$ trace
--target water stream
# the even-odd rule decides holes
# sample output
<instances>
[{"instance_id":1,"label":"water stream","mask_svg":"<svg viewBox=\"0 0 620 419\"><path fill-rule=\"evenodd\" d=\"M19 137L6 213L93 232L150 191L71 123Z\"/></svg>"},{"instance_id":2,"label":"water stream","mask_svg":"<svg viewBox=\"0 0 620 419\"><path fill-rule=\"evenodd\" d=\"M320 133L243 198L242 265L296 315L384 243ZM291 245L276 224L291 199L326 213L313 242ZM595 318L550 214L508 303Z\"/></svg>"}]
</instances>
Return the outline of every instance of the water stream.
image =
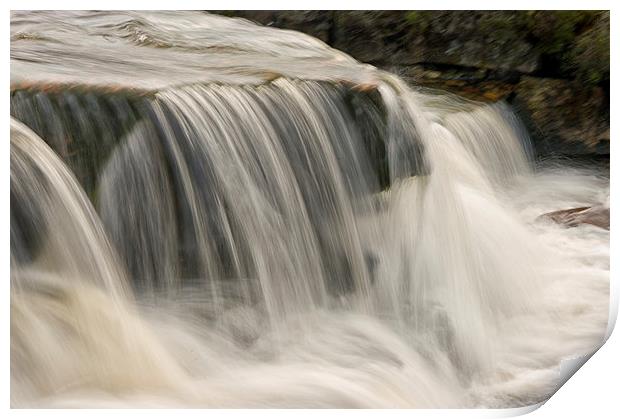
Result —
<instances>
[{"instance_id":1,"label":"water stream","mask_svg":"<svg viewBox=\"0 0 620 419\"><path fill-rule=\"evenodd\" d=\"M610 180L604 171L569 164L542 164L533 160L528 134L507 105L475 103L449 95L428 95L385 72L360 63L309 36L199 12L12 12L11 19L11 402L13 407L518 407L546 400L560 384L559 363L564 359L589 353L601 344L607 327L609 294L609 231L588 224L570 228L536 218L547 211L608 202Z\"/></svg>"}]
</instances>

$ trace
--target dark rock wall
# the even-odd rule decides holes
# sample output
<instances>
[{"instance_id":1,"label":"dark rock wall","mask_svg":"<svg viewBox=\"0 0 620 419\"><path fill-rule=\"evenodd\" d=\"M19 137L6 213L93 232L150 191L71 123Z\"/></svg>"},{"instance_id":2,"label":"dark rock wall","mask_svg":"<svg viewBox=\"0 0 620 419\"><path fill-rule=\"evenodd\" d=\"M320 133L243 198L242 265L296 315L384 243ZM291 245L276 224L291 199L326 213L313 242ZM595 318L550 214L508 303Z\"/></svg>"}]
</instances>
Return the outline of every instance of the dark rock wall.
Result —
<instances>
[{"instance_id":1,"label":"dark rock wall","mask_svg":"<svg viewBox=\"0 0 620 419\"><path fill-rule=\"evenodd\" d=\"M513 105L530 129L539 155L565 155L572 156L595 155L605 156L609 154L609 12L605 11L216 11L221 14L246 18L261 24L305 32L352 56L357 59L397 73L415 85L443 89L477 100L488 101L505 100Z\"/></svg>"}]
</instances>

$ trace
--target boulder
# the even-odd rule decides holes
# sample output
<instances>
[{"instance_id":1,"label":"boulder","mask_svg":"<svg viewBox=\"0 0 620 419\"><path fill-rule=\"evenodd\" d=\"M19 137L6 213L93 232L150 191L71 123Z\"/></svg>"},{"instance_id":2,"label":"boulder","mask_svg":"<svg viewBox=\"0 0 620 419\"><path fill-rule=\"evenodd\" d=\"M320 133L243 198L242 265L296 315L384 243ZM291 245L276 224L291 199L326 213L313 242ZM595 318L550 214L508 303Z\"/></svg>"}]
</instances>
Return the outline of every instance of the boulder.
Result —
<instances>
[{"instance_id":1,"label":"boulder","mask_svg":"<svg viewBox=\"0 0 620 419\"><path fill-rule=\"evenodd\" d=\"M415 31L420 31L425 45L424 62L464 67L472 67L530 74L539 68L539 54L533 43L527 38L527 28L524 24L526 15L522 12L506 11L427 11L425 12L408 12L406 16Z\"/></svg>"},{"instance_id":2,"label":"boulder","mask_svg":"<svg viewBox=\"0 0 620 419\"><path fill-rule=\"evenodd\" d=\"M398 66L389 67L388 70L398 75L410 84L426 88L437 89L450 92L472 100L483 102L495 102L509 99L515 88L516 84L501 78L495 77L494 72L484 69L462 68L440 68L428 65Z\"/></svg>"},{"instance_id":3,"label":"boulder","mask_svg":"<svg viewBox=\"0 0 620 419\"><path fill-rule=\"evenodd\" d=\"M576 157L609 155L609 11L357 11L216 11L221 14L243 17L265 25L300 31L316 37L359 60L395 72L413 85L449 91L475 100L489 102L505 100L514 105L532 135L537 153L542 156L558 155Z\"/></svg>"},{"instance_id":4,"label":"boulder","mask_svg":"<svg viewBox=\"0 0 620 419\"><path fill-rule=\"evenodd\" d=\"M533 139L536 150L539 155L547 155L551 154L576 156L583 155L608 155L610 138L609 125L609 99L601 87L587 87L577 81L546 78L522 77L515 89L513 104L528 127Z\"/></svg>"},{"instance_id":5,"label":"boulder","mask_svg":"<svg viewBox=\"0 0 620 419\"><path fill-rule=\"evenodd\" d=\"M574 227L583 224L588 224L609 230L610 226L610 212L609 207L601 205L600 206L588 207L581 207L556 211L544 214L538 218L545 219L549 219L557 223L565 225L569 227Z\"/></svg>"}]
</instances>

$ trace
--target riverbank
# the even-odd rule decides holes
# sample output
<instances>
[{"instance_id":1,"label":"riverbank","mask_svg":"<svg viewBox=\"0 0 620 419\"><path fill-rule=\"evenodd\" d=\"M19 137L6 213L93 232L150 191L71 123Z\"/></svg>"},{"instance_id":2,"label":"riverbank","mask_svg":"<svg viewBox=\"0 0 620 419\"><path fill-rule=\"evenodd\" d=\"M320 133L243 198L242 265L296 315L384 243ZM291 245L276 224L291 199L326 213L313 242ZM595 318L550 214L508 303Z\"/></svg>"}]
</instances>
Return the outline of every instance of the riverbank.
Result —
<instances>
[{"instance_id":1,"label":"riverbank","mask_svg":"<svg viewBox=\"0 0 620 419\"><path fill-rule=\"evenodd\" d=\"M609 12L591 11L215 11L220 14L245 18L264 25L304 32L359 60L398 74L412 85L444 90L475 100L488 102L505 101L512 105L530 132L537 156L596 157L608 158L610 137L609 128Z\"/></svg>"}]
</instances>

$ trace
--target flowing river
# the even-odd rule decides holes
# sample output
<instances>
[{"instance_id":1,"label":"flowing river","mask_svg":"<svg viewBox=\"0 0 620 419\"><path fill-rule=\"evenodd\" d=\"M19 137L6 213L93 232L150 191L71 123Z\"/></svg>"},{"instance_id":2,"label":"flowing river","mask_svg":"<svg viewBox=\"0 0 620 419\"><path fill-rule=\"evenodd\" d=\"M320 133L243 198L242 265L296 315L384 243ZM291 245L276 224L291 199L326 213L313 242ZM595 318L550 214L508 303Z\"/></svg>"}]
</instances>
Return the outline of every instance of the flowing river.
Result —
<instances>
[{"instance_id":1,"label":"flowing river","mask_svg":"<svg viewBox=\"0 0 620 419\"><path fill-rule=\"evenodd\" d=\"M609 230L586 224L571 228L538 217L545 212L582 206L609 205L609 174L593 165L534 160L528 134L508 105L479 103L410 86L396 76L361 63L307 35L200 12L12 12L11 19L11 405L15 407L303 407L370 408L519 407L546 400L561 385L560 362L591 353L603 342L609 318Z\"/></svg>"}]
</instances>

